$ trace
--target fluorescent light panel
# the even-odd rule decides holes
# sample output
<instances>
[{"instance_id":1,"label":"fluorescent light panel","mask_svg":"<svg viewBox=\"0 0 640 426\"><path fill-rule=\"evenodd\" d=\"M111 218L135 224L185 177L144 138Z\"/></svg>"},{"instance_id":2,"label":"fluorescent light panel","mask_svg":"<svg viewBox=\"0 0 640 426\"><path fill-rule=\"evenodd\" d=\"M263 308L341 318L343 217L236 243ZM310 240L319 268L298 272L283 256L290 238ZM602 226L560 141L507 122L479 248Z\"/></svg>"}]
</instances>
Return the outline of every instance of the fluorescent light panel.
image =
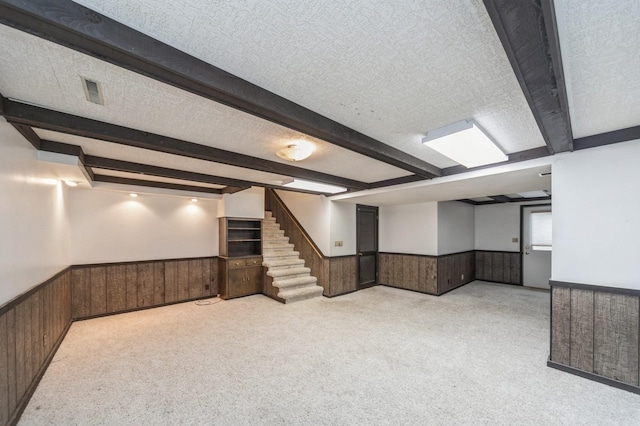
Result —
<instances>
[{"instance_id":1,"label":"fluorescent light panel","mask_svg":"<svg viewBox=\"0 0 640 426\"><path fill-rule=\"evenodd\" d=\"M282 185L285 187L305 190L317 192L328 193L333 194L347 191L347 188L338 186L309 181L297 179L291 179L283 181Z\"/></svg>"},{"instance_id":2,"label":"fluorescent light panel","mask_svg":"<svg viewBox=\"0 0 640 426\"><path fill-rule=\"evenodd\" d=\"M471 120L464 120L452 124L429 132L426 137L422 139L422 143L468 168L495 163L508 160L508 158L483 131Z\"/></svg>"}]
</instances>

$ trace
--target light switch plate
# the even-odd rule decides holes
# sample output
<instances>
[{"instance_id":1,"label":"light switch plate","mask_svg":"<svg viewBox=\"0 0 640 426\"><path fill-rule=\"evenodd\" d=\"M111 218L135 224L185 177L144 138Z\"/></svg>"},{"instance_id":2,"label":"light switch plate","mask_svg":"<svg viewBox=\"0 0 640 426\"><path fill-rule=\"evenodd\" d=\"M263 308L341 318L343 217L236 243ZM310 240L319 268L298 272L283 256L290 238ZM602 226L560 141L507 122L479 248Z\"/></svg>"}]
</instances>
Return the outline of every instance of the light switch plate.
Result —
<instances>
[{"instance_id":1,"label":"light switch plate","mask_svg":"<svg viewBox=\"0 0 640 426\"><path fill-rule=\"evenodd\" d=\"M335 247L342 247L343 245L343 241L335 241L334 244Z\"/></svg>"},{"instance_id":2,"label":"light switch plate","mask_svg":"<svg viewBox=\"0 0 640 426\"><path fill-rule=\"evenodd\" d=\"M518 242L518 238L512 238L512 243L517 243Z\"/></svg>"}]
</instances>

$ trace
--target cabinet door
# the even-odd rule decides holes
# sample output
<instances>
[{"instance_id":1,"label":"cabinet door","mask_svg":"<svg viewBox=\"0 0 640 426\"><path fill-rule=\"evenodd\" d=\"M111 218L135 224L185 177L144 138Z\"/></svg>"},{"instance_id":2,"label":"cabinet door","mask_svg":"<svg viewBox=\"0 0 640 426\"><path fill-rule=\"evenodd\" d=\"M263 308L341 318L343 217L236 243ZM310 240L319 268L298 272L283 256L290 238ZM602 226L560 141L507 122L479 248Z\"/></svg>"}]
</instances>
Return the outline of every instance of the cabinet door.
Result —
<instances>
[{"instance_id":1,"label":"cabinet door","mask_svg":"<svg viewBox=\"0 0 640 426\"><path fill-rule=\"evenodd\" d=\"M247 283L247 290L250 292L246 294L252 294L261 293L263 285L262 284L263 271L261 266L256 267L246 267Z\"/></svg>"},{"instance_id":2,"label":"cabinet door","mask_svg":"<svg viewBox=\"0 0 640 426\"><path fill-rule=\"evenodd\" d=\"M247 284L246 273L246 268L229 268L228 275L228 281L227 286L228 292L227 297L230 298L239 297L247 294L246 291Z\"/></svg>"}]
</instances>

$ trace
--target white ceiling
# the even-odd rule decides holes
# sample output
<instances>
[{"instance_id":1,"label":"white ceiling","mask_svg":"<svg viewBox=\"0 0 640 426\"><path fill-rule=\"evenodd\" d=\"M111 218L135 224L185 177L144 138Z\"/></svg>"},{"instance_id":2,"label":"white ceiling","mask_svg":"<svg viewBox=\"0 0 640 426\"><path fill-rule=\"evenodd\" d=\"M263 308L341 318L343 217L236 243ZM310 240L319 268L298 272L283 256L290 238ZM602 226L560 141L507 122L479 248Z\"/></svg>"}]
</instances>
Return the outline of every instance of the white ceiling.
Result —
<instances>
[{"instance_id":1,"label":"white ceiling","mask_svg":"<svg viewBox=\"0 0 640 426\"><path fill-rule=\"evenodd\" d=\"M431 130L462 119L475 118L494 138L507 153L543 146L544 142L481 0L460 1L412 0L393 2L378 0L341 1L337 0L283 2L186 0L180 1L81 0L80 3L157 39L356 130L440 167L457 164L420 144L421 137Z\"/></svg>"},{"instance_id":2,"label":"white ceiling","mask_svg":"<svg viewBox=\"0 0 640 426\"><path fill-rule=\"evenodd\" d=\"M507 154L546 145L481 0L448 1L426 0L387 1L375 0L303 0L292 2L185 0L178 2L166 0L78 0L82 4L168 44L360 132L442 168L457 165L419 142L429 130L472 117L490 133ZM186 92L0 24L0 94L69 113L279 162L274 152L299 137L314 142L318 149L311 158L294 165L342 177L368 182L407 176L408 172ZM559 0L555 1L574 138L637 125L640 117L640 4L637 0L603 1ZM540 171L548 171L551 163L521 162L514 168L500 167L389 188L345 194L333 198L380 205L456 199L550 189L550 179L536 177ZM82 146L86 154L277 185L287 177L37 129L40 137ZM101 81L106 105L97 106L85 100L80 77Z\"/></svg>"},{"instance_id":3,"label":"white ceiling","mask_svg":"<svg viewBox=\"0 0 640 426\"><path fill-rule=\"evenodd\" d=\"M640 0L588 0L556 0L555 4L565 77L567 81L568 97L573 135L577 138L635 126L640 124L640 25Z\"/></svg>"}]
</instances>

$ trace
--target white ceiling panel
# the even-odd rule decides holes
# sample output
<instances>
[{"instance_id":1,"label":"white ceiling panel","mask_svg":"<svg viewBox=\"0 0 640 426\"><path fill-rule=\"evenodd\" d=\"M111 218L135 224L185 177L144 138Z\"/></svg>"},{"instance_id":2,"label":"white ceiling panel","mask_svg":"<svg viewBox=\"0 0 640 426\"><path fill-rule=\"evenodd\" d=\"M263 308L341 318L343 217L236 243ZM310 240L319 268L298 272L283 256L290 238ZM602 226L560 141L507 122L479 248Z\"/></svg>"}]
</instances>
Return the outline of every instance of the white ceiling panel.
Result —
<instances>
[{"instance_id":1,"label":"white ceiling panel","mask_svg":"<svg viewBox=\"0 0 640 426\"><path fill-rule=\"evenodd\" d=\"M427 131L462 119L473 118L491 134L505 152L510 153L545 145L542 137L481 0L456 1L412 0L393 2L379 0L270 2L251 0L237 2L194 0L175 1L141 0L134 2L126 0L82 0L78 2L114 19L334 120L440 167L456 164L419 143Z\"/></svg>"},{"instance_id":2,"label":"white ceiling panel","mask_svg":"<svg viewBox=\"0 0 640 426\"><path fill-rule=\"evenodd\" d=\"M555 3L564 71L567 83L567 88L573 136L577 138L640 125L640 31L640 0L591 0L587 1L571 0L557 0Z\"/></svg>"},{"instance_id":3,"label":"white ceiling panel","mask_svg":"<svg viewBox=\"0 0 640 426\"><path fill-rule=\"evenodd\" d=\"M116 177L156 182L175 184L217 189L225 187L221 185L214 185L206 183L179 179L160 177L135 173L123 172L104 169L96 168L91 168L95 174Z\"/></svg>"},{"instance_id":4,"label":"white ceiling panel","mask_svg":"<svg viewBox=\"0 0 640 426\"><path fill-rule=\"evenodd\" d=\"M305 139L315 143L316 151L310 158L295 165L308 169L365 182L371 182L409 175L406 171L311 137L162 83L0 24L0 91L4 96L44 106L55 110L236 152L277 162L288 163L274 155L277 150L285 147L295 139ZM80 77L84 77L101 82L105 106L87 102Z\"/></svg>"}]
</instances>

